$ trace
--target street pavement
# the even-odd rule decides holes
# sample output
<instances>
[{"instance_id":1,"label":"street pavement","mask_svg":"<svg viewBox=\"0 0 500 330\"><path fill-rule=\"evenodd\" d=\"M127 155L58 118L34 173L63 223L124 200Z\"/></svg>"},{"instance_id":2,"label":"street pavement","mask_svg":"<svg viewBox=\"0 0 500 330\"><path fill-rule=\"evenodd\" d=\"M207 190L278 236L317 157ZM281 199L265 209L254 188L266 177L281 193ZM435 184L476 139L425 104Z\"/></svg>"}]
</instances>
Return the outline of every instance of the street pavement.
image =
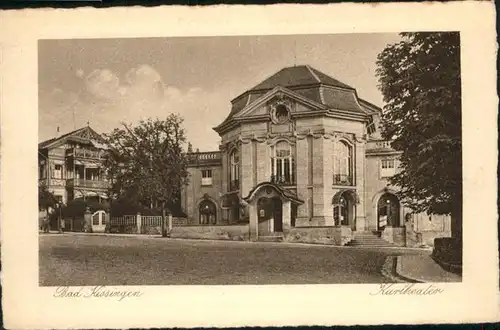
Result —
<instances>
[{"instance_id":1,"label":"street pavement","mask_svg":"<svg viewBox=\"0 0 500 330\"><path fill-rule=\"evenodd\" d=\"M185 285L264 284L329 284L352 283L385 283L394 282L393 278L382 275L384 266L389 258L413 256L413 259L403 260L398 270L419 267L418 260L430 259L428 250L396 248L358 248L286 243L246 242L169 239L156 236L136 235L92 235L81 233L50 234L40 234L39 245L39 260L40 264L39 281L41 286L125 285Z\"/></svg>"},{"instance_id":2,"label":"street pavement","mask_svg":"<svg viewBox=\"0 0 500 330\"><path fill-rule=\"evenodd\" d=\"M430 282L434 283L445 282L461 282L463 278L459 275L445 270L431 258L430 254L420 254L418 255L405 255L398 257L397 262L398 263L396 271L399 276L412 281L419 282Z\"/></svg>"}]
</instances>

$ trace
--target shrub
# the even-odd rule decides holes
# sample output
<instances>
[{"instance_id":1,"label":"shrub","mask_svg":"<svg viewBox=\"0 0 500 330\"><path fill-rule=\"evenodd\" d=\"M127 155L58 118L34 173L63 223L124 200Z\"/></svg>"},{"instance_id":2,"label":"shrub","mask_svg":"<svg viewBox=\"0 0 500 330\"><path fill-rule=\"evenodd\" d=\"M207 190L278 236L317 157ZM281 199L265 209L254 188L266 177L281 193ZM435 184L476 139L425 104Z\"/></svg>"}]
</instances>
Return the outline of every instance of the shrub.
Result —
<instances>
[{"instance_id":1,"label":"shrub","mask_svg":"<svg viewBox=\"0 0 500 330\"><path fill-rule=\"evenodd\" d=\"M62 210L63 217L68 218L72 217L74 218L83 217L87 207L93 212L100 210L109 211L109 206L104 203L99 203L98 201L92 200L75 199L67 203L67 204Z\"/></svg>"}]
</instances>

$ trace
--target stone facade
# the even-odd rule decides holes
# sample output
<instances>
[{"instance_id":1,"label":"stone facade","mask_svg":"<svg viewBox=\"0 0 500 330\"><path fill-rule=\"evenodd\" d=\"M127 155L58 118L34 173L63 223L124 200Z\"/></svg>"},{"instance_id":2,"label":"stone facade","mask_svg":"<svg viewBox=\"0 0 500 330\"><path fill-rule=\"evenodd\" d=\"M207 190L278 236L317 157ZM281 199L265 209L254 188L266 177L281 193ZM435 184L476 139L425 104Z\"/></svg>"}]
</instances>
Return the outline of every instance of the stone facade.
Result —
<instances>
[{"instance_id":1,"label":"stone facade","mask_svg":"<svg viewBox=\"0 0 500 330\"><path fill-rule=\"evenodd\" d=\"M191 153L189 167L190 180L183 193L183 205L188 218L188 224L201 226L248 225L248 239L255 240L267 236L282 236L284 240L307 242L320 241L338 245L346 244L354 232L375 231L388 241L397 245L406 246L405 218L409 212L397 199L397 187L389 186L388 178L397 172L399 153L391 148L389 143L381 139L377 126L380 121L381 108L359 98L354 89L308 66L299 66L281 70L270 78L231 101L232 108L227 118L214 129L221 137L220 151ZM448 236L447 217L436 217L431 228L424 227L422 217L412 216L419 225L413 232L428 232L420 237Z\"/></svg>"}]
</instances>

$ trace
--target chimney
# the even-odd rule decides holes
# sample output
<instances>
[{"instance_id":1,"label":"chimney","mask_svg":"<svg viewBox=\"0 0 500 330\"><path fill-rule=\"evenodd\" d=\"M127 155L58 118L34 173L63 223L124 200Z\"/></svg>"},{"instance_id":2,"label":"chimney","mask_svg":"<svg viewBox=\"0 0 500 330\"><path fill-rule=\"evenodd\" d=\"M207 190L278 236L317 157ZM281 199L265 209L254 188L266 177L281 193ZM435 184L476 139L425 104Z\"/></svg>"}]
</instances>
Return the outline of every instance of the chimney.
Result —
<instances>
[{"instance_id":1,"label":"chimney","mask_svg":"<svg viewBox=\"0 0 500 330\"><path fill-rule=\"evenodd\" d=\"M58 138L60 135L60 127L58 126L57 125L56 136L54 137Z\"/></svg>"}]
</instances>

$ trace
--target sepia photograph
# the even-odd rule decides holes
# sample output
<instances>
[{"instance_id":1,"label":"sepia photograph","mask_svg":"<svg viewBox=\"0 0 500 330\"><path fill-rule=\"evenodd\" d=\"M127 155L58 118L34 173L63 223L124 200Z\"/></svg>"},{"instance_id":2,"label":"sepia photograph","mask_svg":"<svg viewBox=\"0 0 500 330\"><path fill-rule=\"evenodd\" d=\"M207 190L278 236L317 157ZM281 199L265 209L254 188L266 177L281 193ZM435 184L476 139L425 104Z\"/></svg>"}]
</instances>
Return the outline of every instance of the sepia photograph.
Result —
<instances>
[{"instance_id":1,"label":"sepia photograph","mask_svg":"<svg viewBox=\"0 0 500 330\"><path fill-rule=\"evenodd\" d=\"M66 286L152 285L324 284L462 282L462 162L460 32L433 32L294 35L38 40L39 143L38 148L39 258L39 285L62 287L57 294L71 294Z\"/></svg>"},{"instance_id":2,"label":"sepia photograph","mask_svg":"<svg viewBox=\"0 0 500 330\"><path fill-rule=\"evenodd\" d=\"M489 2L464 1L427 4L421 3L183 7L179 6L57 9L0 12L0 29L1 199L2 308L5 327L19 329L94 329L370 325L494 322L500 318L497 188L497 118L495 9Z\"/></svg>"}]
</instances>

